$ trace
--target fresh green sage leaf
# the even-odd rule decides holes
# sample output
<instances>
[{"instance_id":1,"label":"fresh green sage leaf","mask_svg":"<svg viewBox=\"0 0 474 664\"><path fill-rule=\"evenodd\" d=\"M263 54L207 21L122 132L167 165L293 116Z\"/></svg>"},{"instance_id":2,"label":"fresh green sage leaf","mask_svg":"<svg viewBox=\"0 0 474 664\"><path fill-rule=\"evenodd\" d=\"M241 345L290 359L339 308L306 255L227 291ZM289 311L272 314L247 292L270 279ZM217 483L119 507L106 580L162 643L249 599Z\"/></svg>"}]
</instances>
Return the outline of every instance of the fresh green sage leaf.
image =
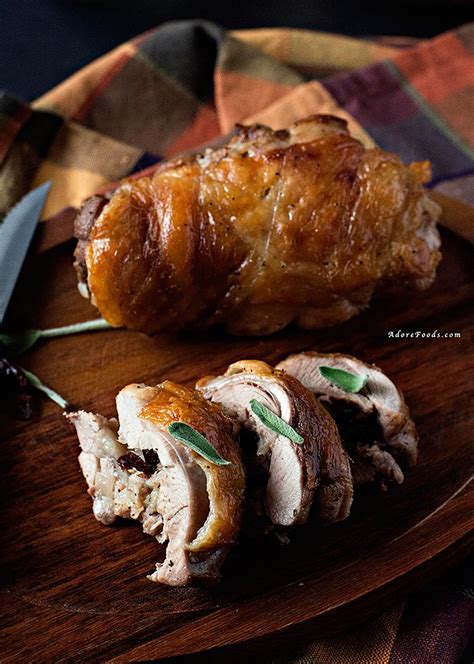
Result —
<instances>
[{"instance_id":1,"label":"fresh green sage leaf","mask_svg":"<svg viewBox=\"0 0 474 664\"><path fill-rule=\"evenodd\" d=\"M0 341L9 351L15 355L19 355L32 347L41 336L40 330L28 330L12 335L14 334L0 333Z\"/></svg>"},{"instance_id":2,"label":"fresh green sage leaf","mask_svg":"<svg viewBox=\"0 0 474 664\"><path fill-rule=\"evenodd\" d=\"M253 398L250 402L250 406L252 411L260 420L263 424L272 430L288 438L297 444L301 444L304 442L304 438L298 433L292 427L263 404Z\"/></svg>"},{"instance_id":3,"label":"fresh green sage leaf","mask_svg":"<svg viewBox=\"0 0 474 664\"><path fill-rule=\"evenodd\" d=\"M31 385L48 396L51 400L58 404L64 411L69 407L69 403L60 395L52 389L48 387L33 373L22 368L22 370Z\"/></svg>"},{"instance_id":4,"label":"fresh green sage leaf","mask_svg":"<svg viewBox=\"0 0 474 664\"><path fill-rule=\"evenodd\" d=\"M108 329L112 327L108 322L103 319L97 319L90 321L86 321L76 324L43 330L35 329L28 330L14 334L0 333L0 342L4 344L14 355L19 355L32 347L40 338L50 338L75 334L85 332Z\"/></svg>"},{"instance_id":5,"label":"fresh green sage leaf","mask_svg":"<svg viewBox=\"0 0 474 664\"><path fill-rule=\"evenodd\" d=\"M169 433L177 440L183 443L208 461L216 465L229 465L231 462L221 458L216 450L210 442L201 434L191 426L183 422L172 422L168 427Z\"/></svg>"},{"instance_id":6,"label":"fresh green sage leaf","mask_svg":"<svg viewBox=\"0 0 474 664\"><path fill-rule=\"evenodd\" d=\"M352 393L359 393L367 383L368 378L366 374L356 374L337 368L325 366L320 366L319 370L322 376L324 377L334 385L347 392Z\"/></svg>"}]
</instances>

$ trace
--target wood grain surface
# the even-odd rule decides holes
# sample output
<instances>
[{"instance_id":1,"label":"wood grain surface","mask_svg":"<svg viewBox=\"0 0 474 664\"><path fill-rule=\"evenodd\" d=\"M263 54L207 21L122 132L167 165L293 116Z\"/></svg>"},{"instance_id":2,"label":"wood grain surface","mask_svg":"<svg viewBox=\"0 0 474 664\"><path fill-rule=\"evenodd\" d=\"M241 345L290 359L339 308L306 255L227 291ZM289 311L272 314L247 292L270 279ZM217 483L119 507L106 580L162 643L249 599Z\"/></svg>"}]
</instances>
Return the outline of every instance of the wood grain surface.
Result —
<instances>
[{"instance_id":1,"label":"wood grain surface","mask_svg":"<svg viewBox=\"0 0 474 664\"><path fill-rule=\"evenodd\" d=\"M351 517L343 523L324 527L307 526L295 531L289 546L239 544L226 561L223 583L212 589L173 589L150 583L144 576L153 570L160 546L132 522L106 528L95 521L77 461L78 443L74 433L55 404L42 399L39 413L31 422L17 422L0 415L2 485L1 534L2 579L0 596L2 619L1 662L103 661L130 662L232 646L234 655L242 645L252 643L256 650L269 639L295 634L300 638L332 633L366 617L460 559L472 545L473 510L472 453L474 363L472 349L472 251L468 243L443 230L443 259L435 285L425 293L410 292L374 302L369 311L337 328L309 333L292 329L272 337L255 339L232 338L219 331L151 337L120 330L47 340L22 357L22 363L77 406L113 416L115 393L131 381L157 382L166 378L191 385L200 375L223 371L229 363L244 358L260 358L273 363L291 352L307 349L352 353L381 366L403 390L420 434L420 462L401 485L384 494L363 490L357 495ZM11 327L49 327L94 318L98 313L78 295L71 262L72 242L41 251L32 249L18 284L7 321ZM388 331L460 332L461 338L389 338Z\"/></svg>"}]
</instances>

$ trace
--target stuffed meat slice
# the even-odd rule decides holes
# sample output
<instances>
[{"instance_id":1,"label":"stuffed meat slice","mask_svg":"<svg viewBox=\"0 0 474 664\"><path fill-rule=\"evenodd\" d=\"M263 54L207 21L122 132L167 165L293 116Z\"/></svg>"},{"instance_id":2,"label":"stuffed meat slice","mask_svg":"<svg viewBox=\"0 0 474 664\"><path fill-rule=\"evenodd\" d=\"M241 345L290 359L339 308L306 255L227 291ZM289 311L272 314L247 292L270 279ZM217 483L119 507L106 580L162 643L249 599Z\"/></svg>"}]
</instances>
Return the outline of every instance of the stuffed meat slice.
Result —
<instances>
[{"instance_id":1,"label":"stuffed meat slice","mask_svg":"<svg viewBox=\"0 0 474 664\"><path fill-rule=\"evenodd\" d=\"M82 411L67 416L76 428L81 448L79 460L93 500L93 511L99 521L109 525L117 517L133 518L141 522L145 532L157 537L158 541L167 543L165 560L156 564L156 570L149 579L178 587L197 581L212 583L219 580L221 566L229 548L235 541L239 532L245 481L245 476L233 425L217 406L209 403L196 391L167 381L155 387L133 384L122 389L116 398L118 421ZM178 421L205 438L222 464L209 460L170 433L169 426Z\"/></svg>"},{"instance_id":2,"label":"stuffed meat slice","mask_svg":"<svg viewBox=\"0 0 474 664\"><path fill-rule=\"evenodd\" d=\"M385 489L390 484L404 482L403 468L416 465L418 436L402 394L390 379L377 367L363 362L349 355L306 352L290 356L276 367L296 378L317 396L336 421L343 442L352 460L352 469L355 485L376 481ZM364 375L368 378L365 386L357 393L348 392L332 382L320 372L321 366L345 371L358 376Z\"/></svg>"},{"instance_id":3,"label":"stuffed meat slice","mask_svg":"<svg viewBox=\"0 0 474 664\"><path fill-rule=\"evenodd\" d=\"M202 378L196 385L207 399L220 404L225 413L236 420L241 425L241 439L254 438L253 456L264 482L264 508L273 525L290 526L306 522L313 502L319 519L327 521L339 521L348 515L352 499L352 483L349 460L342 447L336 427L332 419L308 390L290 376L275 370L262 361L242 361L231 365L223 376ZM273 414L284 425L274 425ZM267 424L273 420L273 428Z\"/></svg>"}]
</instances>

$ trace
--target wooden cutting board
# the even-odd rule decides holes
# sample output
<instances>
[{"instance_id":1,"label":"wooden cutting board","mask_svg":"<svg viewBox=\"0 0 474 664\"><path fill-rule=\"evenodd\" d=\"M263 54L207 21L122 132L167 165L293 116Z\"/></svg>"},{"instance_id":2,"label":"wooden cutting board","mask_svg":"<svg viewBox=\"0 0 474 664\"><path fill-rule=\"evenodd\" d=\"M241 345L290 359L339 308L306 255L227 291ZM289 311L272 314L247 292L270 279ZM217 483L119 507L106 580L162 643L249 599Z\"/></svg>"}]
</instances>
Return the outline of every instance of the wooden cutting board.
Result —
<instances>
[{"instance_id":1,"label":"wooden cutting board","mask_svg":"<svg viewBox=\"0 0 474 664\"><path fill-rule=\"evenodd\" d=\"M173 589L153 584L144 577L152 570L160 547L134 523L105 527L95 521L77 461L78 444L74 433L55 404L42 399L39 415L26 424L0 416L2 485L1 533L2 581L2 662L100 661L129 662L225 647L247 643L245 650L281 636L315 637L343 629L381 608L462 558L472 544L473 509L472 396L473 385L471 248L465 241L443 231L443 259L435 286L423 294L411 292L375 302L366 313L340 327L309 333L293 329L265 339L236 339L218 331L155 337L118 330L50 340L35 347L20 361L77 406L113 416L115 393L131 381L158 382L166 378L191 385L200 375L223 371L229 363L244 358L260 358L274 363L291 352L307 349L352 353L381 366L403 390L420 433L420 460L403 485L385 493L359 492L350 518L338 525L299 528L288 546L239 544L226 561L223 583L213 589ZM98 315L78 294L71 262L72 241L47 251L31 252L12 301L9 323L21 327L49 327L94 318ZM388 331L460 332L461 338L389 338Z\"/></svg>"}]
</instances>

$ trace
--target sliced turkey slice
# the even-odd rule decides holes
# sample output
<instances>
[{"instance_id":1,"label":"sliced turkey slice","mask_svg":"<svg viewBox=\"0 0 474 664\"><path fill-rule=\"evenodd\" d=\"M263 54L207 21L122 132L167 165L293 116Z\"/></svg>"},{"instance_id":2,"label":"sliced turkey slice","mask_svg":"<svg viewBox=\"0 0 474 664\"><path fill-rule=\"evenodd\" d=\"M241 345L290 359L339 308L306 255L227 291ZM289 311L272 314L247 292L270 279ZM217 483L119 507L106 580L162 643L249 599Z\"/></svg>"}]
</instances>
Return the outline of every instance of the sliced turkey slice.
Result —
<instances>
[{"instance_id":1,"label":"sliced turkey slice","mask_svg":"<svg viewBox=\"0 0 474 664\"><path fill-rule=\"evenodd\" d=\"M297 381L282 372L274 370L264 362L248 360L232 364L223 376L202 378L196 385L207 399L220 404L225 413L238 421L244 431L255 433L258 439L256 452L257 458L268 474L264 502L267 515L275 525L290 526L303 523L307 520L314 497L318 515L322 520L331 521L341 520L348 515L352 499L352 482L348 458L343 450L335 424L311 393ZM299 444L266 426L250 408L253 399L262 404L294 429L303 439L303 443Z\"/></svg>"},{"instance_id":2,"label":"sliced turkey slice","mask_svg":"<svg viewBox=\"0 0 474 664\"><path fill-rule=\"evenodd\" d=\"M306 352L290 356L278 364L277 368L296 378L317 396L335 419L344 444L353 462L352 468L355 484L363 484L373 481L380 481L383 488L392 483L402 483L404 476L401 466L411 466L416 465L418 436L402 394L390 379L377 367L363 362L349 355ZM366 386L358 393L349 393L332 383L319 372L321 365L340 369L356 374L365 374L367 378Z\"/></svg>"},{"instance_id":3,"label":"sliced turkey slice","mask_svg":"<svg viewBox=\"0 0 474 664\"><path fill-rule=\"evenodd\" d=\"M123 388L117 397L118 426L116 421L81 411L68 416L76 428L81 446L80 463L94 501L94 513L102 523L111 523L117 515L140 520L145 530L167 544L165 561L158 564L150 579L171 585L186 585L195 581L216 582L220 577L220 569L229 548L235 541L239 531L245 479L234 427L217 406L210 404L196 391L167 381L155 387L133 384ZM229 465L219 466L211 463L172 436L167 426L176 421L186 422L204 436Z\"/></svg>"}]
</instances>

